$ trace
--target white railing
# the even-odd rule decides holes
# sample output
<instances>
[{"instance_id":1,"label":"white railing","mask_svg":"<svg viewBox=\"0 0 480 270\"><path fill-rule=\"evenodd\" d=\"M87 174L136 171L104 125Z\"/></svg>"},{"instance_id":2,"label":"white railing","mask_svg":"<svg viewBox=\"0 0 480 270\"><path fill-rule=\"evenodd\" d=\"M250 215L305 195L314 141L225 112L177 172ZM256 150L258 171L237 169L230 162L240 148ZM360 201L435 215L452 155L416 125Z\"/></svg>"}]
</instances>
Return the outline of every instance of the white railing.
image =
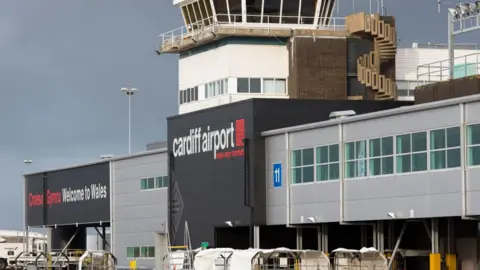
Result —
<instances>
[{"instance_id":1,"label":"white railing","mask_svg":"<svg viewBox=\"0 0 480 270\"><path fill-rule=\"evenodd\" d=\"M187 39L197 37L201 38L202 35L209 35L216 32L218 28L232 28L234 33L236 29L260 29L265 30L268 34L271 30L294 29L312 29L335 30L343 30L346 28L345 17L332 17L328 18L318 17L318 24L314 25L314 17L304 16L289 16L267 15L247 15L245 24L242 20L242 14L217 14L217 17L210 17L170 31L160 35L161 39L161 51L174 47L180 47L185 44Z\"/></svg>"},{"instance_id":2,"label":"white railing","mask_svg":"<svg viewBox=\"0 0 480 270\"><path fill-rule=\"evenodd\" d=\"M452 68L453 68L454 79L463 77L468 76L480 74L480 53L476 53L468 54L463 56L455 57L453 62L453 66L451 67L449 59L434 62L417 66L417 81L421 84L428 84L434 82L444 81L450 79L450 72Z\"/></svg>"}]
</instances>

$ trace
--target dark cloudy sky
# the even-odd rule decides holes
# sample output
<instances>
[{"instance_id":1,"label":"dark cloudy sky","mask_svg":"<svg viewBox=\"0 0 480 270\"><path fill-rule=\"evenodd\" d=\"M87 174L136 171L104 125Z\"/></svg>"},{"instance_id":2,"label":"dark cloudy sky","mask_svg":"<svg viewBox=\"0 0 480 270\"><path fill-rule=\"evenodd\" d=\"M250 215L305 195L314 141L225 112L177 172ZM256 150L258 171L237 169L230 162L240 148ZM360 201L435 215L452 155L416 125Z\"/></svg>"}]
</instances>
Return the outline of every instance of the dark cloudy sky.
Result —
<instances>
[{"instance_id":1,"label":"dark cloudy sky","mask_svg":"<svg viewBox=\"0 0 480 270\"><path fill-rule=\"evenodd\" d=\"M158 44L159 34L181 26L183 22L178 8L174 8L170 0L4 0L0 2L0 142L0 214L0 229L21 229L22 173L83 162L96 159L102 154L124 154L128 152L127 99L120 91L121 86L132 85L141 90L132 100L133 151L143 150L147 142L166 138L166 117L177 112L177 86L178 68L176 56L157 56L154 52ZM441 15L437 13L436 0L384 0L389 13L396 16L399 36L406 46L413 41L439 43L446 43L446 25L445 6ZM352 0L341 0L340 7L342 14L352 12ZM369 6L367 0L356 0L356 12ZM460 41L478 42L478 33L464 37ZM27 166L23 164L23 159L33 159L34 163Z\"/></svg>"}]
</instances>

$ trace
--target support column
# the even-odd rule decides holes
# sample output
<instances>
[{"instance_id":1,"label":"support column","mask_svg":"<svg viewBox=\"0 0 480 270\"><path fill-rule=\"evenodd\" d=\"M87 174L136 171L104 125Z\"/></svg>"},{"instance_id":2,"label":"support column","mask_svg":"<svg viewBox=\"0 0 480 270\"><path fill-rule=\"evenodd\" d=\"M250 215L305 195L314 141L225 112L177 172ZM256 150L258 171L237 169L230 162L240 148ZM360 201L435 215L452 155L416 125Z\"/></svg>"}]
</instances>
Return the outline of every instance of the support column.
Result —
<instances>
[{"instance_id":1,"label":"support column","mask_svg":"<svg viewBox=\"0 0 480 270\"><path fill-rule=\"evenodd\" d=\"M376 241L375 246L377 250L382 252L385 250L384 247L384 225L383 221L377 221L377 224L376 224L374 233L376 234Z\"/></svg>"},{"instance_id":2,"label":"support column","mask_svg":"<svg viewBox=\"0 0 480 270\"><path fill-rule=\"evenodd\" d=\"M361 226L360 230L361 228L361 247L366 247L368 246L367 229L368 227L365 225L359 225Z\"/></svg>"},{"instance_id":3,"label":"support column","mask_svg":"<svg viewBox=\"0 0 480 270\"><path fill-rule=\"evenodd\" d=\"M260 227L258 226L254 226L254 244L253 248L258 249L260 249Z\"/></svg>"},{"instance_id":4,"label":"support column","mask_svg":"<svg viewBox=\"0 0 480 270\"><path fill-rule=\"evenodd\" d=\"M29 245L30 241L29 240L29 227L27 226L25 227L24 244L24 250L26 253L30 252Z\"/></svg>"},{"instance_id":5,"label":"support column","mask_svg":"<svg viewBox=\"0 0 480 270\"><path fill-rule=\"evenodd\" d=\"M321 224L319 228L317 230L317 237L318 249L319 251L323 251L324 253L328 253L328 225L326 224Z\"/></svg>"},{"instance_id":6,"label":"support column","mask_svg":"<svg viewBox=\"0 0 480 270\"><path fill-rule=\"evenodd\" d=\"M107 242L106 237L106 230L105 226L102 226L102 250L107 250L106 247L106 243L107 245L106 240Z\"/></svg>"},{"instance_id":7,"label":"support column","mask_svg":"<svg viewBox=\"0 0 480 270\"><path fill-rule=\"evenodd\" d=\"M441 270L441 255L439 251L439 240L438 223L438 219L432 219L431 222L431 244L430 265L430 270Z\"/></svg>"},{"instance_id":8,"label":"support column","mask_svg":"<svg viewBox=\"0 0 480 270\"><path fill-rule=\"evenodd\" d=\"M296 228L296 249L299 250L303 249L303 243L302 228Z\"/></svg>"},{"instance_id":9,"label":"support column","mask_svg":"<svg viewBox=\"0 0 480 270\"><path fill-rule=\"evenodd\" d=\"M450 218L448 218L447 222L447 253L445 259L446 265L448 270L456 270L457 268L457 262L455 246L456 244L455 230L454 223L454 219Z\"/></svg>"}]
</instances>

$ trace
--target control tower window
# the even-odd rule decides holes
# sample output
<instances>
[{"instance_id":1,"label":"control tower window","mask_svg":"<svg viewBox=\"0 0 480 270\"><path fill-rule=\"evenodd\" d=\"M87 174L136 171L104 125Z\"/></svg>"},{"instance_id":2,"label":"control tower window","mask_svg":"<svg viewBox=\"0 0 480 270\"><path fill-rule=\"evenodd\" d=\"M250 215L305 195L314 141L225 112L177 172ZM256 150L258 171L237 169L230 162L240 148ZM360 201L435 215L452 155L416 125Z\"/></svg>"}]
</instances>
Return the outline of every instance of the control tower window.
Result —
<instances>
[{"instance_id":1,"label":"control tower window","mask_svg":"<svg viewBox=\"0 0 480 270\"><path fill-rule=\"evenodd\" d=\"M281 0L264 0L264 8L263 12L264 16L263 17L263 23L279 23L281 4Z\"/></svg>"},{"instance_id":2,"label":"control tower window","mask_svg":"<svg viewBox=\"0 0 480 270\"><path fill-rule=\"evenodd\" d=\"M262 11L262 0L246 0L247 18L247 22L261 23L262 15L261 17Z\"/></svg>"},{"instance_id":3,"label":"control tower window","mask_svg":"<svg viewBox=\"0 0 480 270\"><path fill-rule=\"evenodd\" d=\"M187 5L182 6L182 14L185 20L186 26L189 31L200 29L213 23L213 14L209 0L199 0Z\"/></svg>"}]
</instances>

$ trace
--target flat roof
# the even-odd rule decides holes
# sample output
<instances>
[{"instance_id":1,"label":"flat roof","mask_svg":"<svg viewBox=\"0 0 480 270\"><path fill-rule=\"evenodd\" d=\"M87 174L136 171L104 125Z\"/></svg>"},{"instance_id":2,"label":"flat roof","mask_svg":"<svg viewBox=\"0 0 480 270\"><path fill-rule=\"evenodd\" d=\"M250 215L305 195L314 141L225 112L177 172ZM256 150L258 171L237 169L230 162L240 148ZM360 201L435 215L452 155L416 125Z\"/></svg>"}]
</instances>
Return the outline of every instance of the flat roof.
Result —
<instances>
[{"instance_id":1,"label":"flat roof","mask_svg":"<svg viewBox=\"0 0 480 270\"><path fill-rule=\"evenodd\" d=\"M341 118L336 118L319 122L271 130L262 132L261 135L265 137L270 136L293 132L302 131L324 127L345 123L355 122L372 119L396 115L415 112L444 107L465 103L469 103L477 101L480 101L480 94L477 94L461 97L415 105L405 106L397 108L364 114Z\"/></svg>"},{"instance_id":2,"label":"flat roof","mask_svg":"<svg viewBox=\"0 0 480 270\"><path fill-rule=\"evenodd\" d=\"M51 169L34 172L29 172L31 173L24 174L24 177L41 173L51 172L56 171L72 169L98 164L110 162L114 161L118 161L127 159L140 157L152 155L167 152L167 148L160 148L162 149L158 149L146 151L125 155L104 159L97 160L85 163L73 165Z\"/></svg>"}]
</instances>

